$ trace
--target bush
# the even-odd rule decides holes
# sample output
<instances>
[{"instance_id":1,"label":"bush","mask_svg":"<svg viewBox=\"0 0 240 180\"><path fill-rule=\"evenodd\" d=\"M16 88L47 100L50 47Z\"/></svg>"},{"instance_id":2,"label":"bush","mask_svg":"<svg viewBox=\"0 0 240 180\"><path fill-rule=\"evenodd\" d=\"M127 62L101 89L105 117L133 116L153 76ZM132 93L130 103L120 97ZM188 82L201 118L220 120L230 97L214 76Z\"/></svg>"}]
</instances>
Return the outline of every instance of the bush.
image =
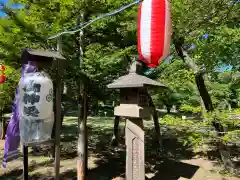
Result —
<instances>
[{"instance_id":1,"label":"bush","mask_svg":"<svg viewBox=\"0 0 240 180\"><path fill-rule=\"evenodd\" d=\"M205 114L205 121L189 120L184 120L180 118L169 115L164 116L160 122L162 127L168 127L168 133L170 133L177 137L181 141L182 141L184 145L191 146L194 148L197 148L202 145L205 144L209 145L209 147L216 148L219 142L226 144L233 144L239 146L240 144L240 119L234 119L230 118L228 111L219 111L217 110L213 112ZM213 120L218 120L227 132L223 132L223 136L219 137L216 132L212 125Z\"/></svg>"},{"instance_id":2,"label":"bush","mask_svg":"<svg viewBox=\"0 0 240 180\"><path fill-rule=\"evenodd\" d=\"M240 108L235 108L237 109L234 109L230 112L233 114L239 114L240 116Z\"/></svg>"},{"instance_id":3,"label":"bush","mask_svg":"<svg viewBox=\"0 0 240 180\"><path fill-rule=\"evenodd\" d=\"M236 144L237 142L240 146L240 130L239 132L240 124L240 119L238 118L233 118L229 115L234 113L227 111L223 111L215 110L214 112L206 114L205 116L207 120L209 125L211 125L211 123L214 119L215 120L219 121L224 128L226 132L223 132L223 137L219 140L226 144L227 143L232 143Z\"/></svg>"},{"instance_id":4,"label":"bush","mask_svg":"<svg viewBox=\"0 0 240 180\"><path fill-rule=\"evenodd\" d=\"M203 110L202 109L200 106L196 107L184 104L182 106L181 104L179 111L185 113L195 113L193 114L199 113Z\"/></svg>"},{"instance_id":5,"label":"bush","mask_svg":"<svg viewBox=\"0 0 240 180\"><path fill-rule=\"evenodd\" d=\"M168 132L166 133L171 133L175 138L176 136L178 140L183 143L184 146L188 146L194 148L198 147L201 143L202 145L202 136L201 132L198 131L198 127L200 129L206 126L205 125L203 122L199 121L198 122L190 120L184 120L180 118L172 116L173 115L167 115L163 117L163 119L159 122L161 123L161 127L168 127Z\"/></svg>"}]
</instances>

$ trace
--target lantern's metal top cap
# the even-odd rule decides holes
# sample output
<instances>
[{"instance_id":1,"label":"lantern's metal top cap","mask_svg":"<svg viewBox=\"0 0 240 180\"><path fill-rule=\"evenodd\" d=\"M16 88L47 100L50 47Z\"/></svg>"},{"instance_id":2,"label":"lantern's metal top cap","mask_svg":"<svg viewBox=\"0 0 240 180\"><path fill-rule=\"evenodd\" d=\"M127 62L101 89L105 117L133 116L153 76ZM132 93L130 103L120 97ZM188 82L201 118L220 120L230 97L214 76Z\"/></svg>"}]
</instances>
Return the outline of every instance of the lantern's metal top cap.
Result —
<instances>
[{"instance_id":1,"label":"lantern's metal top cap","mask_svg":"<svg viewBox=\"0 0 240 180\"><path fill-rule=\"evenodd\" d=\"M116 88L138 88L148 86L153 86L166 88L166 86L155 81L145 76L143 76L139 74L141 71L141 63L137 61L134 61L130 68L129 74L120 77L112 83L107 86L109 88L115 89Z\"/></svg>"},{"instance_id":2,"label":"lantern's metal top cap","mask_svg":"<svg viewBox=\"0 0 240 180\"><path fill-rule=\"evenodd\" d=\"M65 58L57 52L46 51L40 50L24 49L24 52L23 50L22 56L26 55L26 54L31 56L38 57L42 59L43 57L43 59L46 58L50 58L54 59L65 60Z\"/></svg>"}]
</instances>

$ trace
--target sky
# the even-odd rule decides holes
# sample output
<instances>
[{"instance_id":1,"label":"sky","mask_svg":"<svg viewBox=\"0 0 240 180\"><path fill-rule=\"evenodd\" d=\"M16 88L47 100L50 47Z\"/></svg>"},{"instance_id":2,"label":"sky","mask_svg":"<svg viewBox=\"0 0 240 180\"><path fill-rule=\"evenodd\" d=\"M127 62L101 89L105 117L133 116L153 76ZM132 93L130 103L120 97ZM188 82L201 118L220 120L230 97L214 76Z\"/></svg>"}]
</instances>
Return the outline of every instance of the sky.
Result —
<instances>
[{"instance_id":1,"label":"sky","mask_svg":"<svg viewBox=\"0 0 240 180\"><path fill-rule=\"evenodd\" d=\"M6 0L0 0L1 3L6 3L8 1ZM4 16L4 14L1 10L0 12L0 16Z\"/></svg>"},{"instance_id":2,"label":"sky","mask_svg":"<svg viewBox=\"0 0 240 180\"><path fill-rule=\"evenodd\" d=\"M232 66L230 65L226 65L228 66L223 66L216 69L217 72L220 72L232 70Z\"/></svg>"},{"instance_id":3,"label":"sky","mask_svg":"<svg viewBox=\"0 0 240 180\"><path fill-rule=\"evenodd\" d=\"M15 4L10 6L13 8L18 8L23 6L20 4ZM4 14L0 9L0 17L1 17L5 16L5 12ZM3 4L7 3L8 0L0 0L0 3L5 3Z\"/></svg>"},{"instance_id":4,"label":"sky","mask_svg":"<svg viewBox=\"0 0 240 180\"><path fill-rule=\"evenodd\" d=\"M6 3L8 1L6 0L0 0L0 2Z\"/></svg>"}]
</instances>

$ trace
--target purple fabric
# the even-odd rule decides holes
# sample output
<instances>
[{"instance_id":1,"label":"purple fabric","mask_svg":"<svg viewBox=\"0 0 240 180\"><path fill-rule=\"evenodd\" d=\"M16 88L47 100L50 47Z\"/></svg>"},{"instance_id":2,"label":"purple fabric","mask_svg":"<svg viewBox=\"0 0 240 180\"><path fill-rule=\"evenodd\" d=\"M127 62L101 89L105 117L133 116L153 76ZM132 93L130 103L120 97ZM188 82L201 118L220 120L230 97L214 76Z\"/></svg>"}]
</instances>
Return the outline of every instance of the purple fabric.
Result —
<instances>
[{"instance_id":1,"label":"purple fabric","mask_svg":"<svg viewBox=\"0 0 240 180\"><path fill-rule=\"evenodd\" d=\"M4 150L3 161L3 166L5 169L7 162L8 162L17 158L18 158L19 153L18 149L20 141L19 122L18 106L19 100L19 91L18 87L17 87L15 95L15 99L13 104L12 107L12 116L8 125L8 127L6 133ZM23 79L25 74L28 73L35 72L38 70L37 69L34 62L30 62L29 64L23 64L22 67L22 72L20 81Z\"/></svg>"}]
</instances>

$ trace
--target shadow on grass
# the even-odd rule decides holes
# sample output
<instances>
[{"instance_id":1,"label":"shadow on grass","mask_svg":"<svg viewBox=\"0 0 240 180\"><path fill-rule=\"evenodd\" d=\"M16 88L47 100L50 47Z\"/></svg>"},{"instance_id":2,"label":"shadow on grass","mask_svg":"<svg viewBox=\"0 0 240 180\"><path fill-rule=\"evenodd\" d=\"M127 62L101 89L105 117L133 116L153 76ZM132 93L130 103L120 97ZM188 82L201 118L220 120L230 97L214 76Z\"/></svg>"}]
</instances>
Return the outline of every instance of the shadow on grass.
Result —
<instances>
[{"instance_id":1,"label":"shadow on grass","mask_svg":"<svg viewBox=\"0 0 240 180\"><path fill-rule=\"evenodd\" d=\"M161 179L168 180L177 180L181 177L189 178L189 179L194 176L199 167L176 161L165 158L154 157L148 158L150 157L146 158L146 174L153 174L153 176L151 177L146 177L146 179L157 180ZM91 180L95 180L97 176L98 178L102 180L108 180L113 179L117 177L125 178L125 163L126 155L125 151L120 150L122 151L115 152L117 151L111 152L108 147L108 151L103 152L99 155L99 159L96 163L99 167L89 170L88 175L88 179Z\"/></svg>"},{"instance_id":2,"label":"shadow on grass","mask_svg":"<svg viewBox=\"0 0 240 180\"><path fill-rule=\"evenodd\" d=\"M23 173L23 170L21 169L15 169L13 170L8 172L3 175L3 177L0 177L0 180L14 180L12 179L16 180L21 178ZM34 171L35 170L44 166L46 167L51 166L53 165L54 161L53 159L49 159L49 160L38 163L34 161L28 163L30 164L28 170L30 172Z\"/></svg>"},{"instance_id":3,"label":"shadow on grass","mask_svg":"<svg viewBox=\"0 0 240 180\"><path fill-rule=\"evenodd\" d=\"M157 148L155 143L152 137L154 137L154 130L152 129L146 132L145 157L146 155L146 173L152 173L158 171L152 179L158 179L160 178L166 180L176 180L182 177L190 178L194 175L198 168L197 166L193 166L185 163L178 162L179 160L192 158L194 154L191 150L185 147L179 142L175 139L168 139L163 142L164 148L162 154L162 156L157 154ZM96 141L92 141L89 145L89 149L96 155L98 160L94 163L98 166L96 168L89 170L88 175L88 180L93 180L99 177L98 179L105 180L113 179L116 177L125 177L125 168L126 152L124 144L124 141L120 143L119 147L115 148L109 145L112 133L112 128L100 129L92 128L89 134L97 137ZM156 166L153 168L151 167ZM171 171L168 170L171 169Z\"/></svg>"},{"instance_id":4,"label":"shadow on grass","mask_svg":"<svg viewBox=\"0 0 240 180\"><path fill-rule=\"evenodd\" d=\"M157 171L153 177L146 179L157 180L161 179L166 180L177 180L181 177L188 178L186 179L191 179L195 174L199 168L198 166L191 165L189 164L176 161L167 159L164 159L162 163L158 165L156 165L155 170Z\"/></svg>"},{"instance_id":5,"label":"shadow on grass","mask_svg":"<svg viewBox=\"0 0 240 180\"><path fill-rule=\"evenodd\" d=\"M113 128L113 120L101 119L97 119L88 119L88 144L89 154L93 155L97 159L95 163L97 168L89 169L88 174L88 180L109 180L118 177L125 177L125 167L126 153L124 139L117 148L110 145ZM146 132L145 148L146 164L146 173L152 173L156 175L149 179L157 179L172 180L176 180L180 177L184 177L188 178L194 175L198 168L191 165L179 162L181 159L190 159L194 155L190 149L188 149L175 139L168 139L163 142L164 147L160 155L156 152L157 148L154 139L154 130L149 128ZM73 159L77 156L76 150L77 130L76 119L65 121L62 129L61 146L61 160L68 159ZM61 174L61 179L67 180L74 179L76 172L75 170L70 170ZM12 170L4 176L13 179L19 179L22 175L22 171ZM28 179L41 180L49 180L54 178L42 175L44 174L35 174ZM49 162L37 163L36 165L28 167L30 172L39 167L48 165L52 165L53 161Z\"/></svg>"}]
</instances>

